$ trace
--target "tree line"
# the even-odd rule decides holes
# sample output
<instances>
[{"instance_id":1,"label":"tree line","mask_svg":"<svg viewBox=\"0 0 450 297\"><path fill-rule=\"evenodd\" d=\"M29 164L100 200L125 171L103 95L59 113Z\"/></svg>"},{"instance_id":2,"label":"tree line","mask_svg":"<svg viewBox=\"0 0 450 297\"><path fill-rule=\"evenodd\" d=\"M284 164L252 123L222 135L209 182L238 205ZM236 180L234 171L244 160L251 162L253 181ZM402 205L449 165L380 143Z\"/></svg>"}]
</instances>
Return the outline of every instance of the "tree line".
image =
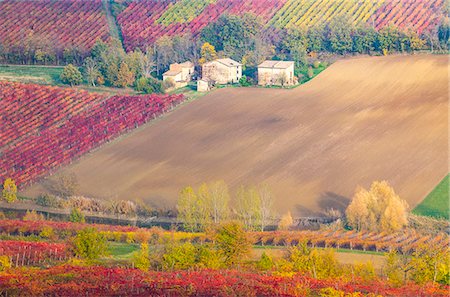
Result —
<instances>
[{"instance_id":1,"label":"tree line","mask_svg":"<svg viewBox=\"0 0 450 297\"><path fill-rule=\"evenodd\" d=\"M44 39L31 35L26 37L19 46L0 45L0 62L18 64L71 64L60 79L65 83L73 85L85 82L91 86L103 85L115 87L133 87L140 92L161 92L173 86L170 82L161 82L162 74L168 70L170 64L179 62L192 61L198 66L215 58L229 57L242 63L245 76L254 80L256 66L266 59L285 60L293 60L296 64L296 75L303 73L311 76L307 71L320 59L329 55L368 54L410 53L419 50L448 51L449 25L445 20L434 31L417 34L413 29L401 29L391 25L378 30L367 24L355 25L345 16L334 17L330 22L309 27L299 27L293 26L286 29L279 29L272 27L266 27L262 19L250 13L239 16L225 14L209 24L195 37L190 34L161 37L144 48L137 48L126 53L120 40L111 38L107 41L98 40L90 51L73 46L66 48L59 54L53 53L51 43Z\"/></svg>"},{"instance_id":2,"label":"tree line","mask_svg":"<svg viewBox=\"0 0 450 297\"><path fill-rule=\"evenodd\" d=\"M233 200L232 200L227 186L224 181L218 181L207 184L205 183L199 186L197 190L190 186L186 187L180 191L177 207L178 214L177 218L182 222L184 230L189 231L203 231L215 225L231 220L239 220L247 230L257 230L264 231L273 222L274 214L273 206L274 202L273 195L268 186L264 184L257 186L240 186ZM231 207L232 202L235 207Z\"/></svg>"}]
</instances>

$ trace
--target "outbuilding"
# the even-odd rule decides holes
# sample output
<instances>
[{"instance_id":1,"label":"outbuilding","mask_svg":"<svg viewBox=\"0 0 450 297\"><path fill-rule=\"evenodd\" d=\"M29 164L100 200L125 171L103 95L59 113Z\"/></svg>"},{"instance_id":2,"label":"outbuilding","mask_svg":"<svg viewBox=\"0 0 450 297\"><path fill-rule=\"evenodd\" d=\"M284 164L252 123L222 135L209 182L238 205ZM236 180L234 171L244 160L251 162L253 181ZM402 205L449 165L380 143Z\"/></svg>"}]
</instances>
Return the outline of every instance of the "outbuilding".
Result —
<instances>
[{"instance_id":1,"label":"outbuilding","mask_svg":"<svg viewBox=\"0 0 450 297\"><path fill-rule=\"evenodd\" d=\"M262 86L273 85L283 86L295 84L294 69L294 61L280 61L266 60L258 66L258 84Z\"/></svg>"}]
</instances>

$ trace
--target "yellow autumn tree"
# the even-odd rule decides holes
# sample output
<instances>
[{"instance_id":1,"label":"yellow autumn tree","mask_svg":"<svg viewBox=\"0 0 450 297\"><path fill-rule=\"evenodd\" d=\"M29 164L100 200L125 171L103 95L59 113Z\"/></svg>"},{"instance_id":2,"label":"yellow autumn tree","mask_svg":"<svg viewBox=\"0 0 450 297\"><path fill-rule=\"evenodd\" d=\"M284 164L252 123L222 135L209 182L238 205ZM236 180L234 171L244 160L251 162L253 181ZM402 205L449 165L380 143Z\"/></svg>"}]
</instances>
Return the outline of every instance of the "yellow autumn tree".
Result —
<instances>
[{"instance_id":1,"label":"yellow autumn tree","mask_svg":"<svg viewBox=\"0 0 450 297\"><path fill-rule=\"evenodd\" d=\"M362 188L358 188L356 191L351 203L346 210L346 214L348 223L354 228L359 231L368 228L367 224L369 217L369 209L370 193L366 190Z\"/></svg>"},{"instance_id":2,"label":"yellow autumn tree","mask_svg":"<svg viewBox=\"0 0 450 297\"><path fill-rule=\"evenodd\" d=\"M15 183L11 178L6 178L3 185L2 195L3 196L1 197L9 203L16 201L17 197L17 187Z\"/></svg>"},{"instance_id":3,"label":"yellow autumn tree","mask_svg":"<svg viewBox=\"0 0 450 297\"><path fill-rule=\"evenodd\" d=\"M293 223L293 219L290 211L289 211L281 217L281 219L278 224L278 230L288 230L289 228Z\"/></svg>"},{"instance_id":4,"label":"yellow autumn tree","mask_svg":"<svg viewBox=\"0 0 450 297\"><path fill-rule=\"evenodd\" d=\"M407 214L408 204L398 196L390 185L385 181L374 181L369 191L362 188L358 189L346 211L347 220L350 226L358 230L382 231L391 232L395 232L400 230L408 224Z\"/></svg>"},{"instance_id":5,"label":"yellow autumn tree","mask_svg":"<svg viewBox=\"0 0 450 297\"><path fill-rule=\"evenodd\" d=\"M117 79L114 84L119 87L125 87L129 86L133 84L135 79L134 76L133 72L129 69L129 67L126 63L122 62L119 69L117 76Z\"/></svg>"},{"instance_id":6,"label":"yellow autumn tree","mask_svg":"<svg viewBox=\"0 0 450 297\"><path fill-rule=\"evenodd\" d=\"M206 42L202 45L201 50L201 57L199 60L199 64L201 64L201 65L207 62L213 61L213 60L217 59L217 54L214 46L207 42Z\"/></svg>"}]
</instances>

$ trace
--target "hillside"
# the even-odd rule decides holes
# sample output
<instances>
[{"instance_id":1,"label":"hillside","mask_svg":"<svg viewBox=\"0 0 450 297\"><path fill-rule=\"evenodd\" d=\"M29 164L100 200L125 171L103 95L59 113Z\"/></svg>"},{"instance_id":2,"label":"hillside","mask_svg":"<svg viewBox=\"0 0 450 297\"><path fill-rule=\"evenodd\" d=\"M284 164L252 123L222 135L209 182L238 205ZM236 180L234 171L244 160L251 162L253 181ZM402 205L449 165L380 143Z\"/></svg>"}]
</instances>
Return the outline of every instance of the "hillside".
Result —
<instances>
[{"instance_id":1,"label":"hillside","mask_svg":"<svg viewBox=\"0 0 450 297\"><path fill-rule=\"evenodd\" d=\"M184 95L159 95L155 94L138 96L126 95L117 95L110 97L102 94L90 93L78 89L0 81L0 181L9 178L14 179L18 186L23 186L41 177L49 174L60 165L67 164L78 157L126 132L136 128L160 115L184 99Z\"/></svg>"},{"instance_id":2,"label":"hillside","mask_svg":"<svg viewBox=\"0 0 450 297\"><path fill-rule=\"evenodd\" d=\"M311 0L191 0L168 1L145 0L141 1L129 1L129 5L118 15L118 22L121 28L124 40L124 44L127 49L132 49L137 46L144 47L154 41L157 37L168 35L170 36L189 33L195 36L206 26L224 14L239 15L246 13L252 13L262 18L266 24L266 31L272 31L293 27L308 27L325 24L336 17L346 17L355 25L368 25L380 29L386 26L391 25L401 28L410 28L420 34L437 26L443 19L444 0L415 1L405 0Z\"/></svg>"},{"instance_id":3,"label":"hillside","mask_svg":"<svg viewBox=\"0 0 450 297\"><path fill-rule=\"evenodd\" d=\"M402 197L414 207L448 172L447 140L448 130L447 124L448 73L446 56L392 56L350 59L337 62L311 82L292 90L249 88L229 88L218 90L187 105L161 119L100 148L59 172L74 172L78 178L82 194L103 198L143 200L159 207L174 205L179 190L188 185L196 186L205 181L224 179L234 190L241 184L267 182L276 196L276 207L281 213L289 209L299 214L311 214L328 207L344 207L358 185L367 187L374 180L387 179ZM40 183L24 191L26 195L36 195L45 190Z\"/></svg>"},{"instance_id":4,"label":"hillside","mask_svg":"<svg viewBox=\"0 0 450 297\"><path fill-rule=\"evenodd\" d=\"M112 28L113 38L121 34L126 49L131 50L151 44L159 37L187 34L198 35L203 28L224 14L237 15L252 13L260 17L266 25L266 32L293 27L308 27L325 24L338 17L346 17L355 25L368 25L377 29L391 25L403 29L409 28L420 34L434 30L444 19L445 0L412 1L408 0L245 0L150 0L135 1L113 0L113 7L119 7L111 11L110 5L102 5L102 0L64 0L60 1L40 0L2 0L0 4L0 18L2 22L0 29L0 44L4 45L10 59L30 63L30 57L20 57L18 53L27 51L31 48L37 48L41 51L38 63L53 64L67 55L82 56L91 49L97 39L107 40ZM117 32L115 22L119 25L121 32ZM118 16L113 20L112 15Z\"/></svg>"}]
</instances>

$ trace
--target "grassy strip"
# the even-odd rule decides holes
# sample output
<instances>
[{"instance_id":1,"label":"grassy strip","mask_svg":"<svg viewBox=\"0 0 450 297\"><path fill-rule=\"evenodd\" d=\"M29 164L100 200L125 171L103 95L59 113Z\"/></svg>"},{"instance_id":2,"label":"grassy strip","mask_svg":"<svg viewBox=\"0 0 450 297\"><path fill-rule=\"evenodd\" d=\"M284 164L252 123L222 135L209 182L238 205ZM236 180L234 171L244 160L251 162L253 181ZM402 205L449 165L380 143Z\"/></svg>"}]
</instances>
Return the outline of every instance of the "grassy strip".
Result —
<instances>
[{"instance_id":1,"label":"grassy strip","mask_svg":"<svg viewBox=\"0 0 450 297\"><path fill-rule=\"evenodd\" d=\"M420 215L438 218L443 218L449 221L450 217L449 190L449 185L450 175L447 175L425 198L419 205L414 208L412 212L415 214Z\"/></svg>"},{"instance_id":2,"label":"grassy strip","mask_svg":"<svg viewBox=\"0 0 450 297\"><path fill-rule=\"evenodd\" d=\"M61 84L60 77L63 67L55 66L38 66L16 65L0 65L0 79L20 82L25 83L48 84L57 85Z\"/></svg>"},{"instance_id":3,"label":"grassy strip","mask_svg":"<svg viewBox=\"0 0 450 297\"><path fill-rule=\"evenodd\" d=\"M109 243L109 250L108 248L109 255L116 259L121 260L126 259L130 259L132 255L134 252L139 250L139 244L128 243L110 242Z\"/></svg>"}]
</instances>

